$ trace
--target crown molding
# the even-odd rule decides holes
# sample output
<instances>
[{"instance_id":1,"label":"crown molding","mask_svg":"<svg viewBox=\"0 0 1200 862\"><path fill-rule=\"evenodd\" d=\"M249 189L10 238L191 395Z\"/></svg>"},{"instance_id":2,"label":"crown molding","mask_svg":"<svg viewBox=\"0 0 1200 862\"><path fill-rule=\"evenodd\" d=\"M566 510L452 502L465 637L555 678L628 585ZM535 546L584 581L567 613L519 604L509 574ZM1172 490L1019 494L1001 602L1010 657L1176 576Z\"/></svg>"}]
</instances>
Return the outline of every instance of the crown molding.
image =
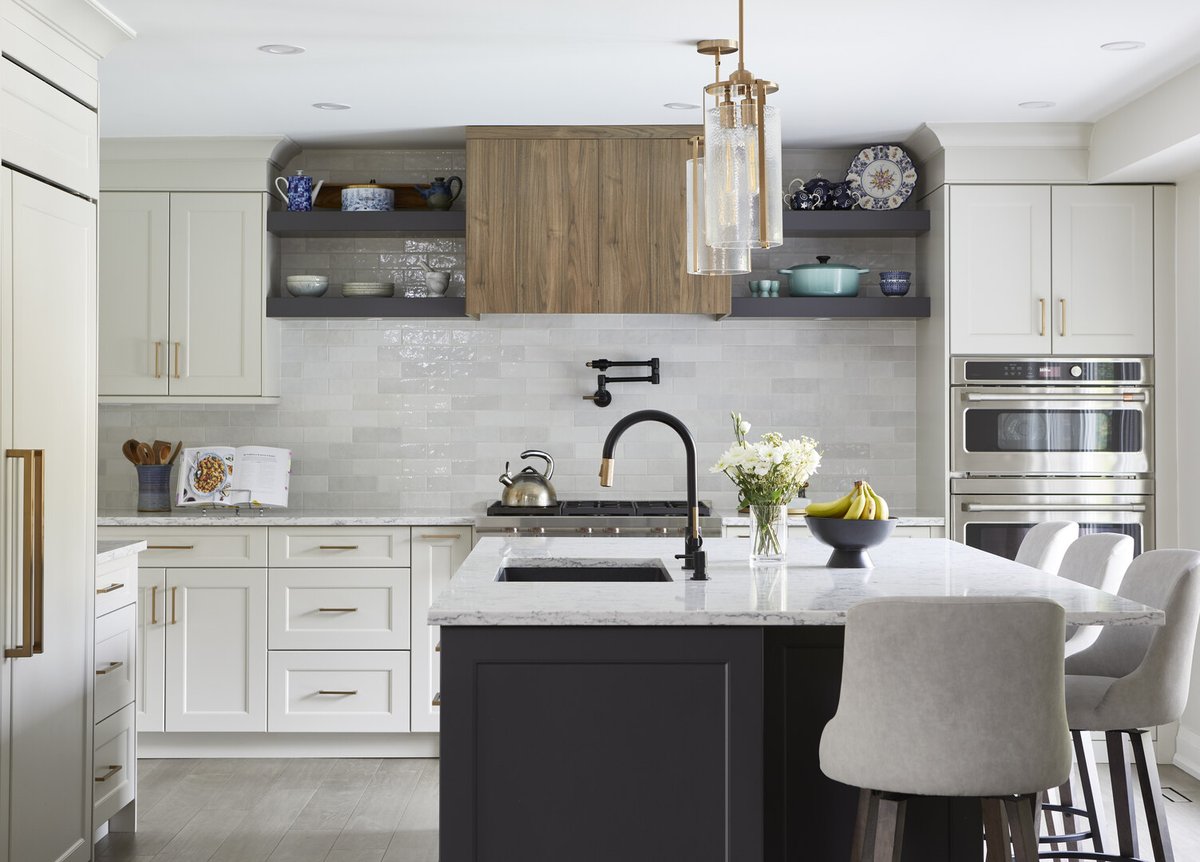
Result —
<instances>
[{"instance_id":1,"label":"crown molding","mask_svg":"<svg viewBox=\"0 0 1200 862\"><path fill-rule=\"evenodd\" d=\"M104 56L116 46L136 37L136 32L113 13L96 0L20 0L5 0L5 3L19 8L46 25L97 60Z\"/></svg>"},{"instance_id":2,"label":"crown molding","mask_svg":"<svg viewBox=\"0 0 1200 862\"><path fill-rule=\"evenodd\" d=\"M259 136L251 137L104 138L100 139L101 190L222 191L261 191L269 189L273 179L300 150L299 145L286 136Z\"/></svg>"}]
</instances>

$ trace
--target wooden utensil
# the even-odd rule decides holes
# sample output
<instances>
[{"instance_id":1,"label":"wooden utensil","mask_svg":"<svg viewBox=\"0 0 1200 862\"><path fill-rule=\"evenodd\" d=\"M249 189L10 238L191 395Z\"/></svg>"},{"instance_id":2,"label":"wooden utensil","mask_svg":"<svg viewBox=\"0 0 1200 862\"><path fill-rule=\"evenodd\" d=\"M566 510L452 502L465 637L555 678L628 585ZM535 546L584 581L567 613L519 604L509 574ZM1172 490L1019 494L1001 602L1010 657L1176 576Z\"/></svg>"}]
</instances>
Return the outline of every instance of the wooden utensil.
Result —
<instances>
[{"instance_id":1,"label":"wooden utensil","mask_svg":"<svg viewBox=\"0 0 1200 862\"><path fill-rule=\"evenodd\" d=\"M128 439L122 445L121 450L124 457L136 466L139 462L137 448L139 442L133 439Z\"/></svg>"},{"instance_id":2,"label":"wooden utensil","mask_svg":"<svg viewBox=\"0 0 1200 862\"><path fill-rule=\"evenodd\" d=\"M150 465L154 463L154 457L150 445L144 442L137 442L137 451L138 463L142 465Z\"/></svg>"},{"instance_id":3,"label":"wooden utensil","mask_svg":"<svg viewBox=\"0 0 1200 862\"><path fill-rule=\"evenodd\" d=\"M182 447L182 441L178 441L176 445L173 452L170 457L167 463L173 465L178 457L181 451Z\"/></svg>"},{"instance_id":4,"label":"wooden utensil","mask_svg":"<svg viewBox=\"0 0 1200 862\"><path fill-rule=\"evenodd\" d=\"M159 465L167 465L171 454L171 445L168 441L155 440L152 445L152 450L154 458L153 463Z\"/></svg>"}]
</instances>

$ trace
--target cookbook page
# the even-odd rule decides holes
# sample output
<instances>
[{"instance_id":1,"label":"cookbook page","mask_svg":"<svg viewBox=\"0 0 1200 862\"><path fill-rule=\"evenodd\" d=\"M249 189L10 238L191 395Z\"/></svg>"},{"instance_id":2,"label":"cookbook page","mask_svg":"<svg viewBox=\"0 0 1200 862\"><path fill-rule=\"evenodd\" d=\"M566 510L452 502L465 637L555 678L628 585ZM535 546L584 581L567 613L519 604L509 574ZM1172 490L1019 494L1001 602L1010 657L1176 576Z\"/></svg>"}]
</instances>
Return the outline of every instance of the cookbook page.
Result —
<instances>
[{"instance_id":1,"label":"cookbook page","mask_svg":"<svg viewBox=\"0 0 1200 862\"><path fill-rule=\"evenodd\" d=\"M181 466L178 477L177 506L199 505L232 505L230 497L236 450L230 447L208 446L184 449L180 456Z\"/></svg>"},{"instance_id":2,"label":"cookbook page","mask_svg":"<svg viewBox=\"0 0 1200 862\"><path fill-rule=\"evenodd\" d=\"M231 498L237 504L270 507L287 507L290 480L291 452L285 449L269 447L243 446L236 449L235 474Z\"/></svg>"}]
</instances>

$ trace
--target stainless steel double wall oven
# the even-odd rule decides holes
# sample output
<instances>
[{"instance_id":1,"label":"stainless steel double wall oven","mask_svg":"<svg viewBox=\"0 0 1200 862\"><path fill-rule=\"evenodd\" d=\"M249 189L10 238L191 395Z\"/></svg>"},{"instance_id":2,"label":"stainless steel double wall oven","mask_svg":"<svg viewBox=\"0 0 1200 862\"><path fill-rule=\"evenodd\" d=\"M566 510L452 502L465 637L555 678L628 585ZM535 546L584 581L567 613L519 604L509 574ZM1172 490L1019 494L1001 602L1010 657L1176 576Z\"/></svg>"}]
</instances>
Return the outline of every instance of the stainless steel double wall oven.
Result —
<instances>
[{"instance_id":1,"label":"stainless steel double wall oven","mask_svg":"<svg viewBox=\"0 0 1200 862\"><path fill-rule=\"evenodd\" d=\"M957 541L1011 558L1032 525L1049 520L1079 521L1082 532L1120 532L1134 537L1137 554L1154 546L1154 482L1153 367L1149 358L957 357L952 362L951 497L951 531Z\"/></svg>"}]
</instances>

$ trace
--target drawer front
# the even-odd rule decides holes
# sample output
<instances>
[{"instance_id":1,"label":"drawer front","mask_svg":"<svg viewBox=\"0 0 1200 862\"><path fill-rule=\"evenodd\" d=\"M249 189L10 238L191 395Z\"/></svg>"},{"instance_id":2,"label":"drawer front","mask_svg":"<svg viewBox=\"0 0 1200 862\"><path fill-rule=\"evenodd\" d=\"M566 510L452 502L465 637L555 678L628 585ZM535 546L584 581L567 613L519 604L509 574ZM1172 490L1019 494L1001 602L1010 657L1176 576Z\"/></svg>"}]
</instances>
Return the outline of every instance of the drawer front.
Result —
<instances>
[{"instance_id":1,"label":"drawer front","mask_svg":"<svg viewBox=\"0 0 1200 862\"><path fill-rule=\"evenodd\" d=\"M100 538L141 538L147 541L148 549L139 555L139 566L150 568L157 567L265 567L267 556L267 527L233 527L215 526L184 529L169 527L104 527L99 530Z\"/></svg>"},{"instance_id":2,"label":"drawer front","mask_svg":"<svg viewBox=\"0 0 1200 862\"><path fill-rule=\"evenodd\" d=\"M98 197L98 180L97 117L96 113L12 62L4 59L0 64L0 137L4 143L4 161L92 198Z\"/></svg>"},{"instance_id":3,"label":"drawer front","mask_svg":"<svg viewBox=\"0 0 1200 862\"><path fill-rule=\"evenodd\" d=\"M136 797L136 750L134 706L130 704L95 726L94 739L93 825L97 826L109 819Z\"/></svg>"},{"instance_id":4,"label":"drawer front","mask_svg":"<svg viewBox=\"0 0 1200 862\"><path fill-rule=\"evenodd\" d=\"M275 527L270 529L270 566L275 567L338 567L408 567L410 563L410 530L406 527L348 527Z\"/></svg>"},{"instance_id":5,"label":"drawer front","mask_svg":"<svg viewBox=\"0 0 1200 862\"><path fill-rule=\"evenodd\" d=\"M406 568L382 569L271 569L268 574L268 644L270 649L325 650L407 650L410 644L409 600L410 592L410 570Z\"/></svg>"},{"instance_id":6,"label":"drawer front","mask_svg":"<svg viewBox=\"0 0 1200 862\"><path fill-rule=\"evenodd\" d=\"M311 652L274 651L268 654L268 732L407 732L409 728L409 653L405 651L371 651Z\"/></svg>"},{"instance_id":7,"label":"drawer front","mask_svg":"<svg viewBox=\"0 0 1200 862\"><path fill-rule=\"evenodd\" d=\"M135 702L135 672L137 628L136 605L131 604L98 618L95 629L95 654L94 719L98 721L107 718L120 709Z\"/></svg>"},{"instance_id":8,"label":"drawer front","mask_svg":"<svg viewBox=\"0 0 1200 862\"><path fill-rule=\"evenodd\" d=\"M137 557L130 557L125 559L112 561L98 566L96 572L96 585L95 616L98 618L119 608L132 604L136 601L137 587Z\"/></svg>"}]
</instances>

